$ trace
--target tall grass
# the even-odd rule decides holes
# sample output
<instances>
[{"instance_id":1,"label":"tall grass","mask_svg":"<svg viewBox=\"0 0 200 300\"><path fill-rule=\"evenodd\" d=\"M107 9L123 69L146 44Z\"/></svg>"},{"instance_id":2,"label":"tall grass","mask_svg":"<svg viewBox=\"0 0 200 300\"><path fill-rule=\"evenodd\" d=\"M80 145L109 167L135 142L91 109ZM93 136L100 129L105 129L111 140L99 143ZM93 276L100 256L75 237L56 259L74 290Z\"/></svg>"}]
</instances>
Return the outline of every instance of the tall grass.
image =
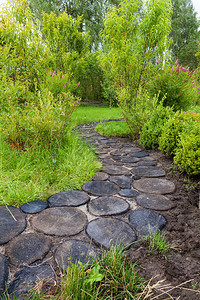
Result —
<instances>
[{"instance_id":1,"label":"tall grass","mask_svg":"<svg viewBox=\"0 0 200 300\"><path fill-rule=\"evenodd\" d=\"M118 108L92 107L80 107L73 114L71 127L67 130L61 144L53 150L41 145L33 149L28 147L25 152L20 149L12 148L6 141L3 131L3 127L0 128L0 205L4 204L17 206L29 201L40 199L45 201L50 195L64 190L81 189L82 184L87 181L91 180L92 176L102 167L96 156L93 148L85 143L75 132L72 132L72 127L85 122L116 118L121 118L120 112ZM52 163L52 154L56 154L56 164Z\"/></svg>"},{"instance_id":2,"label":"tall grass","mask_svg":"<svg viewBox=\"0 0 200 300\"><path fill-rule=\"evenodd\" d=\"M53 151L47 148L38 147L37 149L27 149L27 151L21 151L18 149L11 149L9 145L6 143L1 134L1 144L0 150L1 154L0 163L0 204L4 204L18 206L23 203L38 199L45 200L51 195L60 191L75 189L81 189L81 185L85 182L91 180L91 177L101 168L101 164L99 163L92 147L90 147L74 133L69 132L65 138L62 146ZM52 154L56 154L56 163L54 164L52 160Z\"/></svg>"},{"instance_id":3,"label":"tall grass","mask_svg":"<svg viewBox=\"0 0 200 300\"><path fill-rule=\"evenodd\" d=\"M138 299L145 287L144 282L140 277L138 271L136 271L135 265L125 259L125 254L121 246L114 246L109 250L103 252L101 259L95 263L91 268L84 266L80 263L76 265L72 264L66 271L61 280L61 282L57 289L53 288L50 292L45 294L43 293L36 294L34 291L28 299L41 300L50 299L59 300L63 299L72 300L97 300L116 299L114 300L123 299Z\"/></svg>"}]
</instances>

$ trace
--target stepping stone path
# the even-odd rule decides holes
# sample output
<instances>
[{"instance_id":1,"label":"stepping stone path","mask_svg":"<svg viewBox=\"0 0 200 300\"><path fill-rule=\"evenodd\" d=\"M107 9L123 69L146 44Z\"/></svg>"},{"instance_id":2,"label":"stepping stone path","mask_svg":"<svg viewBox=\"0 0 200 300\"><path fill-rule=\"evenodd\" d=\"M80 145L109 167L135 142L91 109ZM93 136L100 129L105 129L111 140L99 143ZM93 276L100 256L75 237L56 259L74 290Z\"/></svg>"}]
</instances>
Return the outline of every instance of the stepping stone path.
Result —
<instances>
[{"instance_id":1,"label":"stepping stone path","mask_svg":"<svg viewBox=\"0 0 200 300\"><path fill-rule=\"evenodd\" d=\"M124 213L128 211L129 207L129 205L124 199L117 197L112 196L108 197L104 196L105 197L99 197L90 201L90 202L88 205L88 209L91 214L98 216L110 216Z\"/></svg>"},{"instance_id":2,"label":"stepping stone path","mask_svg":"<svg viewBox=\"0 0 200 300\"><path fill-rule=\"evenodd\" d=\"M34 201L33 201L23 204L20 208L22 212L27 213L33 214L34 213L38 213L44 210L48 207L48 203L40 200L36 200Z\"/></svg>"},{"instance_id":3,"label":"stepping stone path","mask_svg":"<svg viewBox=\"0 0 200 300\"><path fill-rule=\"evenodd\" d=\"M108 218L100 218L93 220L89 222L86 228L86 232L88 235L97 245L102 246L106 248L110 248L112 244L113 245L120 244L124 247L129 247L136 239L136 234L135 232L129 224L123 221L116 218L112 218L110 217Z\"/></svg>"},{"instance_id":4,"label":"stepping stone path","mask_svg":"<svg viewBox=\"0 0 200 300\"><path fill-rule=\"evenodd\" d=\"M66 206L77 207L86 203L90 200L90 198L87 193L86 193L82 191L64 191L51 196L52 197L49 197L47 201L49 205L49 207L59 207Z\"/></svg>"},{"instance_id":5,"label":"stepping stone path","mask_svg":"<svg viewBox=\"0 0 200 300\"><path fill-rule=\"evenodd\" d=\"M150 232L152 234L156 233L156 231L161 229L166 225L166 221L165 217L158 213L153 211L143 210L137 209L139 210L132 211L129 216L129 221L131 225L135 228L139 236L148 236Z\"/></svg>"},{"instance_id":6,"label":"stepping stone path","mask_svg":"<svg viewBox=\"0 0 200 300\"><path fill-rule=\"evenodd\" d=\"M55 252L55 259L61 271L62 269L66 270L68 266L73 263L74 264L80 261L84 264L86 264L91 265L93 261L97 259L100 253L99 249L94 245L91 244L91 243L78 240L70 240L68 241L63 243L59 246L58 247Z\"/></svg>"},{"instance_id":7,"label":"stepping stone path","mask_svg":"<svg viewBox=\"0 0 200 300\"><path fill-rule=\"evenodd\" d=\"M95 132L96 123L89 123L79 126L79 131L85 140L95 145L97 154L103 165L102 171L98 172L90 181L83 184L82 191L62 191L51 196L47 199L32 201L24 204L19 208L4 205L0 206L0 297L6 286L11 299L13 295L20 299L41 280L45 285L53 285L58 275L68 267L70 262L75 263L79 260L84 264L90 264L99 258L102 247L107 248L120 242L125 248L131 247L132 243L139 239L144 238L151 232L153 234L164 227L167 221L161 213L174 208L173 194L176 188L174 183L164 178L165 172L152 157L151 152L145 152L128 138L112 138L104 137Z\"/></svg>"}]
</instances>

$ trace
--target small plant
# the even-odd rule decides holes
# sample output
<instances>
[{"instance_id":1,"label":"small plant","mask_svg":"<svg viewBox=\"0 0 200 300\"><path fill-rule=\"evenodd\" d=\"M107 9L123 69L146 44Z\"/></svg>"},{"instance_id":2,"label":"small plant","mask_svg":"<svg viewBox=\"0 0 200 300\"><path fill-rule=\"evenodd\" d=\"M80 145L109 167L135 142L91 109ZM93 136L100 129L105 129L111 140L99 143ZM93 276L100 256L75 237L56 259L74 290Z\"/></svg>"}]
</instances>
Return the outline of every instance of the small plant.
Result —
<instances>
[{"instance_id":1,"label":"small plant","mask_svg":"<svg viewBox=\"0 0 200 300\"><path fill-rule=\"evenodd\" d=\"M191 286L193 290L197 290L198 288L199 283L197 282L192 281L191 284Z\"/></svg>"},{"instance_id":2,"label":"small plant","mask_svg":"<svg viewBox=\"0 0 200 300\"><path fill-rule=\"evenodd\" d=\"M170 251L172 247L170 245L167 241L164 233L163 233L158 230L153 234L150 230L149 234L146 239L149 247L150 252L153 254L157 251L161 254L160 255L165 257L166 259L165 253L169 252Z\"/></svg>"}]
</instances>

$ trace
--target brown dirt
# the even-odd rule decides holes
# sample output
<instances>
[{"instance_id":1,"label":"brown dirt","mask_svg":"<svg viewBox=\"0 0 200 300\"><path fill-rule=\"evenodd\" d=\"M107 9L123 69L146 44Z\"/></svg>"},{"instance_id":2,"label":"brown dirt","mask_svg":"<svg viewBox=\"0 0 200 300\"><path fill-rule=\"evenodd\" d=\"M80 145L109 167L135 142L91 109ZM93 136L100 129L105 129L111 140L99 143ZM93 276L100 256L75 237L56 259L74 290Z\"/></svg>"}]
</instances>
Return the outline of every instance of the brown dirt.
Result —
<instances>
[{"instance_id":1,"label":"brown dirt","mask_svg":"<svg viewBox=\"0 0 200 300\"><path fill-rule=\"evenodd\" d=\"M177 250L172 248L169 253L166 253L166 257L160 255L158 252L150 253L146 240L137 243L127 251L128 258L137 263L137 266L140 270L140 275L146 280L152 279L152 284L158 282L159 280L163 280L161 287L165 284L170 284L171 288L181 284L181 288L176 288L168 293L173 296L171 298L166 294L162 294L158 291L160 288L154 290L154 296L152 295L150 299L186 299L195 300L200 299L200 209L198 208L199 202L199 188L200 176L194 178L190 178L184 174L181 173L173 163L173 161L157 150L153 151L151 149L150 153L162 166L165 170L167 174L166 178L172 181L176 184L176 191L173 195L173 199L177 206L169 211L161 212L167 218L167 225L163 231L165 232L167 241Z\"/></svg>"}]
</instances>

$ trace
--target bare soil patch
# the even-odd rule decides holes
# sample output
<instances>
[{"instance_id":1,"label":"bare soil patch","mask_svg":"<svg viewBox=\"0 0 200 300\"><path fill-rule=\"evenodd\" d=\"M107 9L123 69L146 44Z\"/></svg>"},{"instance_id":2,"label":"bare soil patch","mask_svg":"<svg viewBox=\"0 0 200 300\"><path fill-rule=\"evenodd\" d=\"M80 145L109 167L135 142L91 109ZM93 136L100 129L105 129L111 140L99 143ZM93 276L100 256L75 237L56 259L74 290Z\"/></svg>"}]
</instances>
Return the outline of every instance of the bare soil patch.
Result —
<instances>
[{"instance_id":1,"label":"bare soil patch","mask_svg":"<svg viewBox=\"0 0 200 300\"><path fill-rule=\"evenodd\" d=\"M161 212L167 218L167 224L163 231L165 232L167 241L169 241L172 247L171 251L165 255L167 257L162 257L158 252L150 253L148 246L146 241L140 241L128 250L127 257L137 263L137 266L140 270L140 275L146 280L152 279L152 284L158 282L159 280L163 280L161 286L168 284L173 287L179 286L168 293L174 298L172 298L155 290L151 299L175 299L190 299L195 300L200 299L200 210L198 206L199 204L199 186L200 176L191 178L186 175L181 173L173 163L172 159L168 158L158 150L150 150L151 156L153 156L166 172L166 178L174 182L176 186L176 190L173 196L173 200L176 206L170 210Z\"/></svg>"}]
</instances>

